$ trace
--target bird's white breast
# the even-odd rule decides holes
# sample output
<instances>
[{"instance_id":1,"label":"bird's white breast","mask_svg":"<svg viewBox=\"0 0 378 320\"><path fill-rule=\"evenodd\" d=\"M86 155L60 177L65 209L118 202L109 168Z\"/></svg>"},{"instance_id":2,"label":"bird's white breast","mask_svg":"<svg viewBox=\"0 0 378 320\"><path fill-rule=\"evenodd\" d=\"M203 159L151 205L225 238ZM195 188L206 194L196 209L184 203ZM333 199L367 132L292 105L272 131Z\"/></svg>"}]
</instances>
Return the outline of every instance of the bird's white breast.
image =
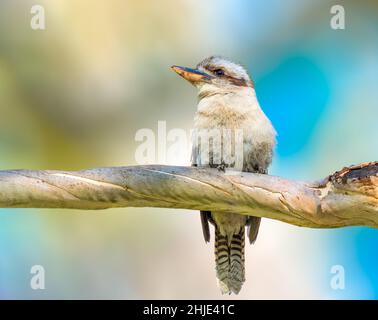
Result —
<instances>
[{"instance_id":1,"label":"bird's white breast","mask_svg":"<svg viewBox=\"0 0 378 320\"><path fill-rule=\"evenodd\" d=\"M256 164L265 168L270 164L272 155L272 150L275 144L275 139L276 133L270 121L266 116L260 107L253 89L249 87L245 87L233 92L214 92L203 97L199 102L194 121L194 126L196 130L207 129L221 129L242 130L243 140L243 149L245 161L250 162L253 166L257 162Z\"/></svg>"}]
</instances>

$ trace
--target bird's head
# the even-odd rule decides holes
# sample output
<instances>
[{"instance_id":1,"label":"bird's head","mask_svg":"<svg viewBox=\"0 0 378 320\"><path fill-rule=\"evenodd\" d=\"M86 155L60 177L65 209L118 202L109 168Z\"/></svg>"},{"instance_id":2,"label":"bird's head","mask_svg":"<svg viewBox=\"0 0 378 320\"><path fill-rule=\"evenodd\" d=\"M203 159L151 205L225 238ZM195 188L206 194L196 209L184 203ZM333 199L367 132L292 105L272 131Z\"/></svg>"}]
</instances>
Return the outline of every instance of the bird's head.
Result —
<instances>
[{"instance_id":1,"label":"bird's head","mask_svg":"<svg viewBox=\"0 0 378 320\"><path fill-rule=\"evenodd\" d=\"M253 83L244 67L220 56L212 56L201 61L195 68L190 68L178 66L172 66L173 70L185 79L197 87L201 93L226 93L233 92L247 88L253 88Z\"/></svg>"}]
</instances>

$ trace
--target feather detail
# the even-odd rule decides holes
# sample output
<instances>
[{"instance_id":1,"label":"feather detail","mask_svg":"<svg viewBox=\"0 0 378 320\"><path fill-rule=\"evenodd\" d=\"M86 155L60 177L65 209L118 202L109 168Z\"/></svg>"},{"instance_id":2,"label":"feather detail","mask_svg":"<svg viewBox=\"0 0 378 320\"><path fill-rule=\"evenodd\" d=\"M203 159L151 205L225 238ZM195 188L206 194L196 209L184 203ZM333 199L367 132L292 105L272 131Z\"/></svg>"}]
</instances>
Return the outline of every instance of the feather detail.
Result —
<instances>
[{"instance_id":1,"label":"feather detail","mask_svg":"<svg viewBox=\"0 0 378 320\"><path fill-rule=\"evenodd\" d=\"M245 265L244 250L244 226L238 234L231 235L231 239L221 234L218 228L216 228L215 235L215 252L216 272L220 289L221 289L222 294L232 294L230 293L238 294L245 280L245 270L244 263Z\"/></svg>"}]
</instances>

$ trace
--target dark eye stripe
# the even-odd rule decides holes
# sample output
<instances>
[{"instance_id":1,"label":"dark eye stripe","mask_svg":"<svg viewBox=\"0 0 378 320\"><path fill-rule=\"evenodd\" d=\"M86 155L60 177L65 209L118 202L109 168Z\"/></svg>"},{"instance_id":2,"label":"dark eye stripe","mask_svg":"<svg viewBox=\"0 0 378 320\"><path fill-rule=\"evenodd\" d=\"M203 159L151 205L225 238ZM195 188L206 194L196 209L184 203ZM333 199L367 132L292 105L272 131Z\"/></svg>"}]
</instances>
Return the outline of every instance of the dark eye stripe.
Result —
<instances>
[{"instance_id":1,"label":"dark eye stripe","mask_svg":"<svg viewBox=\"0 0 378 320\"><path fill-rule=\"evenodd\" d=\"M234 77L227 74L226 74L224 70L218 67L214 66L206 66L205 69L211 72L217 76L221 76L224 79L226 79L231 83L237 86L251 87L254 88L254 84L253 81L248 81L244 79ZM223 71L223 73L222 75L218 75L215 73L219 70Z\"/></svg>"},{"instance_id":2,"label":"dark eye stripe","mask_svg":"<svg viewBox=\"0 0 378 320\"><path fill-rule=\"evenodd\" d=\"M238 86L247 86L247 84L245 80L244 79L240 79L231 77L228 77L229 81L234 84Z\"/></svg>"}]
</instances>

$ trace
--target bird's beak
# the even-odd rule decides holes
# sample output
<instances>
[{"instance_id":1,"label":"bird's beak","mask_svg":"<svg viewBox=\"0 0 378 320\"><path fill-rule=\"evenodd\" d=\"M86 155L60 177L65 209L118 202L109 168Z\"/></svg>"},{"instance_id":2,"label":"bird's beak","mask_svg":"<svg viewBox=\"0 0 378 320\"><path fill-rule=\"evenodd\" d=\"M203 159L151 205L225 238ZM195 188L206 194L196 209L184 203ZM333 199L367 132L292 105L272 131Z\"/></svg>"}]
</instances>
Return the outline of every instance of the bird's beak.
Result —
<instances>
[{"instance_id":1,"label":"bird's beak","mask_svg":"<svg viewBox=\"0 0 378 320\"><path fill-rule=\"evenodd\" d=\"M172 66L171 69L188 81L194 84L194 83L201 82L206 82L210 80L211 80L212 76L201 71L197 69L188 68L186 67L176 66Z\"/></svg>"}]
</instances>

